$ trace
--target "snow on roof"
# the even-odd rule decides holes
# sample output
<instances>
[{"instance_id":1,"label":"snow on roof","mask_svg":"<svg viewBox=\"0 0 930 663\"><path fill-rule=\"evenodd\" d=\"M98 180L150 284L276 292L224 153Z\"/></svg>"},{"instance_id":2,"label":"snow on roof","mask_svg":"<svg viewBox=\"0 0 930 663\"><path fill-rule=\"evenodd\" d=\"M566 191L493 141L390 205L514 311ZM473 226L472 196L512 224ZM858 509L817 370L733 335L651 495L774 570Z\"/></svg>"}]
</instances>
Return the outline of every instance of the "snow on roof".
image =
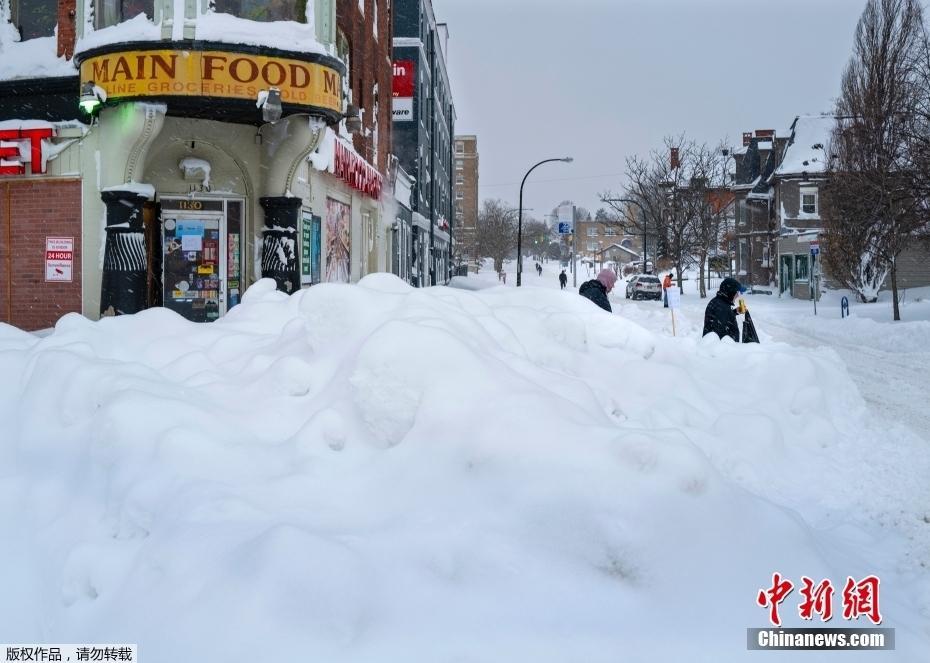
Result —
<instances>
[{"instance_id":1,"label":"snow on roof","mask_svg":"<svg viewBox=\"0 0 930 663\"><path fill-rule=\"evenodd\" d=\"M77 40L76 53L115 43L143 41L155 41L161 39L161 27L155 24L144 14L139 14L133 18L115 25L96 30L86 29L85 34Z\"/></svg>"},{"instance_id":2,"label":"snow on roof","mask_svg":"<svg viewBox=\"0 0 930 663\"><path fill-rule=\"evenodd\" d=\"M293 21L260 22L237 17L230 14L208 11L197 17L195 30L195 40L271 47L299 53L328 53L327 49L317 41L312 18L312 3L308 3L308 20L305 24ZM138 41L156 41L162 39L162 26L154 23L141 13L133 19L106 28L86 32L77 42L76 53L115 43Z\"/></svg>"},{"instance_id":3,"label":"snow on roof","mask_svg":"<svg viewBox=\"0 0 930 663\"><path fill-rule=\"evenodd\" d=\"M796 118L793 127L793 134L780 165L775 171L775 175L788 175L806 173L823 173L825 163L825 148L828 144L836 121L832 115L819 115L815 116L800 116Z\"/></svg>"},{"instance_id":4,"label":"snow on roof","mask_svg":"<svg viewBox=\"0 0 930 663\"><path fill-rule=\"evenodd\" d=\"M224 13L207 12L197 19L196 38L200 40L273 47L284 50L302 53L328 53L327 49L317 41L312 20L312 3L308 3L308 23L292 21L260 22L240 18Z\"/></svg>"},{"instance_id":5,"label":"snow on roof","mask_svg":"<svg viewBox=\"0 0 930 663\"><path fill-rule=\"evenodd\" d=\"M57 38L53 36L19 41L19 36L9 23L0 26L0 80L49 77L77 76L76 70L70 61L57 55Z\"/></svg>"}]
</instances>

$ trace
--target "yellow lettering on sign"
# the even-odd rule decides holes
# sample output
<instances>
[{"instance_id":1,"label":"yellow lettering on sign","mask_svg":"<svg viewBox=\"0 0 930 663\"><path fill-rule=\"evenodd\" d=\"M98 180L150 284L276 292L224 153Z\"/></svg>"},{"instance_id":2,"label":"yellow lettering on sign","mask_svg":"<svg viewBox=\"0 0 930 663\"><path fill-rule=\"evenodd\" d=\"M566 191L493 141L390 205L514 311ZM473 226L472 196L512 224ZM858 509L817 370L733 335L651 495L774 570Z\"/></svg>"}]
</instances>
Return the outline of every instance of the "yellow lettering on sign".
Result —
<instances>
[{"instance_id":1,"label":"yellow lettering on sign","mask_svg":"<svg viewBox=\"0 0 930 663\"><path fill-rule=\"evenodd\" d=\"M108 98L132 97L197 96L254 100L260 90L276 87L281 90L282 101L292 104L322 108L340 112L342 108L342 85L339 71L327 65L286 58L216 51L151 50L108 54L91 57L80 64L81 83L92 81L106 91Z\"/></svg>"}]
</instances>

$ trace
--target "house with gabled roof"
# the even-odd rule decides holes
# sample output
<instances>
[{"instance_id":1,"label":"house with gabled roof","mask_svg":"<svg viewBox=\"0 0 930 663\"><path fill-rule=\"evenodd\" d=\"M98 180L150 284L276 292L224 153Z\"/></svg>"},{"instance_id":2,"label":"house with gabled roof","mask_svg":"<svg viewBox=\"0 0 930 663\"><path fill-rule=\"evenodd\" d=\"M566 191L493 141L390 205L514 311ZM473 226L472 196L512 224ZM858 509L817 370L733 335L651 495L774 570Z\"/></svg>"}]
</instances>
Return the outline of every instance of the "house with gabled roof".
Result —
<instances>
[{"instance_id":1,"label":"house with gabled roof","mask_svg":"<svg viewBox=\"0 0 930 663\"><path fill-rule=\"evenodd\" d=\"M778 228L777 251L778 292L782 296L809 299L819 295L820 257L820 237L830 213L830 205L823 204L822 193L828 179L826 172L826 154L837 119L831 114L797 116L791 125L790 136L779 157L779 164L772 173L768 183L773 193ZM897 258L898 284L901 289L930 285L930 246L916 238L913 244ZM824 283L830 283L830 274L823 273ZM891 288L887 283L882 289Z\"/></svg>"}]
</instances>

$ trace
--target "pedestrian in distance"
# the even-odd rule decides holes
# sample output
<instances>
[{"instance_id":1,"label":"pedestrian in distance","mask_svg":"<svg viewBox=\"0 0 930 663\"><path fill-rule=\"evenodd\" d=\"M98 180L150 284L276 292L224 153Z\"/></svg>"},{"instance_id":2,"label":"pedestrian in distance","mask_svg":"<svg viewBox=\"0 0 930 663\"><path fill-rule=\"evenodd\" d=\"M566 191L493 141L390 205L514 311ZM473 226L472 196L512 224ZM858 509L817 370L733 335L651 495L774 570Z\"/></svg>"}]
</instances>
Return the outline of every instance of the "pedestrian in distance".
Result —
<instances>
[{"instance_id":1,"label":"pedestrian in distance","mask_svg":"<svg viewBox=\"0 0 930 663\"><path fill-rule=\"evenodd\" d=\"M611 291L616 283L617 277L615 273L609 269L603 269L596 278L583 283L579 290L579 294L589 299L607 312L613 312L607 296Z\"/></svg>"},{"instance_id":2,"label":"pedestrian in distance","mask_svg":"<svg viewBox=\"0 0 930 663\"><path fill-rule=\"evenodd\" d=\"M564 290L567 284L567 276L564 268L559 275L558 280L559 278L560 288L562 290Z\"/></svg>"},{"instance_id":3,"label":"pedestrian in distance","mask_svg":"<svg viewBox=\"0 0 930 663\"><path fill-rule=\"evenodd\" d=\"M739 327L736 315L746 313L745 305L741 299L737 308L737 298L740 293L745 292L745 288L734 278L728 277L723 280L715 297L711 299L706 308L703 336L715 332L721 339L728 336L738 343L740 342Z\"/></svg>"},{"instance_id":4,"label":"pedestrian in distance","mask_svg":"<svg viewBox=\"0 0 930 663\"><path fill-rule=\"evenodd\" d=\"M663 289L664 307L667 308L669 307L668 302L668 296L667 291L673 286L672 273L668 273L663 281L662 287Z\"/></svg>"}]
</instances>

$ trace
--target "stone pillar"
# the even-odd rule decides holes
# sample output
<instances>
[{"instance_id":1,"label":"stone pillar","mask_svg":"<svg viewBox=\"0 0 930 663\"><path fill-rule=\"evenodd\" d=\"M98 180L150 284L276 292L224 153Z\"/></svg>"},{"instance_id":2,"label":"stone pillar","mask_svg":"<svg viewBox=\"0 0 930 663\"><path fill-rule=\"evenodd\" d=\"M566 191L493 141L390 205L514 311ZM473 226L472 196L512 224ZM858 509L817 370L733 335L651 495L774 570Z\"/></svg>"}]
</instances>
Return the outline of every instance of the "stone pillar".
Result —
<instances>
[{"instance_id":1,"label":"stone pillar","mask_svg":"<svg viewBox=\"0 0 930 663\"><path fill-rule=\"evenodd\" d=\"M137 192L108 190L101 193L101 197L106 207L106 233L104 261L101 288L100 316L136 313L146 307L147 259L144 237L142 207L147 197Z\"/></svg>"},{"instance_id":2,"label":"stone pillar","mask_svg":"<svg viewBox=\"0 0 930 663\"><path fill-rule=\"evenodd\" d=\"M264 211L264 223L261 268L262 278L274 278L278 289L289 294L299 289L300 280L298 259L297 232L299 210L302 204L301 198L284 196L261 197L259 201Z\"/></svg>"}]
</instances>

